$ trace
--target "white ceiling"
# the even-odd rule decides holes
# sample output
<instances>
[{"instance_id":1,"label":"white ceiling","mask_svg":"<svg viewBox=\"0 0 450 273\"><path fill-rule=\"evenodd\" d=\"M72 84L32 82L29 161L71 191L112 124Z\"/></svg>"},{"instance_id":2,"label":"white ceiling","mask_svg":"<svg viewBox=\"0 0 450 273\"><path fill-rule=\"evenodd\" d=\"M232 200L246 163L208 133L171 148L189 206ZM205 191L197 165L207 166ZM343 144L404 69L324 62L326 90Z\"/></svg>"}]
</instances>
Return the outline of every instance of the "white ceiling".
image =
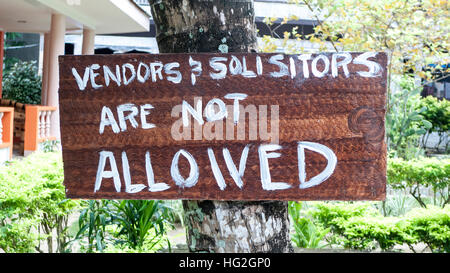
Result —
<instances>
[{"instance_id":1,"label":"white ceiling","mask_svg":"<svg viewBox=\"0 0 450 273\"><path fill-rule=\"evenodd\" d=\"M10 32L45 33L50 31L51 13L58 13L66 15L66 29L68 33L80 33L84 25L95 30L97 34L110 34L117 33L149 31L150 19L146 13L130 0L0 0L0 29Z\"/></svg>"}]
</instances>

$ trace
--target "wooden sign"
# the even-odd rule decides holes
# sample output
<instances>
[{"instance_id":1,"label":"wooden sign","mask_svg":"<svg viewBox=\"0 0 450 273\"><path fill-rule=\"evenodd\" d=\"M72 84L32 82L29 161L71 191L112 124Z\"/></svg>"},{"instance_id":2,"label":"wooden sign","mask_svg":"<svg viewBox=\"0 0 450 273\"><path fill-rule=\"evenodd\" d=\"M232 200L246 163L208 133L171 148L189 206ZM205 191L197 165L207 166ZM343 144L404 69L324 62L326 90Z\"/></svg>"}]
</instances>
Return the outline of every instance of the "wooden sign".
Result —
<instances>
[{"instance_id":1,"label":"wooden sign","mask_svg":"<svg viewBox=\"0 0 450 273\"><path fill-rule=\"evenodd\" d=\"M384 122L386 99L386 57L384 53L367 52L363 53L328 53L295 55L243 53L229 54L189 54L60 56L60 114L66 194L70 198L101 199L182 199L233 200L381 200L385 198L386 171L386 151Z\"/></svg>"}]
</instances>

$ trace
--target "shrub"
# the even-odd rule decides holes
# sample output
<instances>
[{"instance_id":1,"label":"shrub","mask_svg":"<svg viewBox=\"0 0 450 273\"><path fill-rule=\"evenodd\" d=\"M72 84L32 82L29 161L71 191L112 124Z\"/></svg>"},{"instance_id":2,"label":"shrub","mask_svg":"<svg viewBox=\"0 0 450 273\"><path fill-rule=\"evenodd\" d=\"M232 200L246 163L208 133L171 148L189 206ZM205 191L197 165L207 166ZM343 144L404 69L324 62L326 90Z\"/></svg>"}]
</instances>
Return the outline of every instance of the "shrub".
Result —
<instances>
[{"instance_id":1,"label":"shrub","mask_svg":"<svg viewBox=\"0 0 450 273\"><path fill-rule=\"evenodd\" d=\"M443 207L450 202L450 197L449 193L450 185L450 159L424 158L420 158L407 161L399 158L388 159L387 177L389 184L396 189L404 189L409 190L410 193L419 203L423 207L427 206L423 191L424 187L430 187L434 193L433 198L433 204Z\"/></svg>"},{"instance_id":2,"label":"shrub","mask_svg":"<svg viewBox=\"0 0 450 273\"><path fill-rule=\"evenodd\" d=\"M79 202L66 199L63 183L63 172L61 155L57 153L35 153L21 161L14 161L8 166L0 167L0 248L7 252L26 252L41 251L39 239L47 238L48 252L53 252L52 235L55 231L57 237L56 251L63 252L67 250L67 222L68 216L77 206ZM40 234L42 229L44 233Z\"/></svg>"},{"instance_id":3,"label":"shrub","mask_svg":"<svg viewBox=\"0 0 450 273\"><path fill-rule=\"evenodd\" d=\"M332 232L341 232L340 226L336 222L338 219L347 220L353 217L364 216L370 216L377 215L377 211L368 203L355 203L351 204L341 203L319 203L314 206L314 208L308 212L318 223L325 227L330 227Z\"/></svg>"},{"instance_id":4,"label":"shrub","mask_svg":"<svg viewBox=\"0 0 450 273\"><path fill-rule=\"evenodd\" d=\"M405 232L409 233L417 242L423 242L434 252L450 252L450 207L446 206L443 210L437 207L431 206L426 209L422 208L414 209L406 215L407 229Z\"/></svg>"},{"instance_id":5,"label":"shrub","mask_svg":"<svg viewBox=\"0 0 450 273\"><path fill-rule=\"evenodd\" d=\"M12 100L26 104L41 104L41 79L38 75L36 63L35 61L29 62L25 62L19 61L10 68L9 73L5 74L3 81L3 94L4 98Z\"/></svg>"},{"instance_id":6,"label":"shrub","mask_svg":"<svg viewBox=\"0 0 450 273\"><path fill-rule=\"evenodd\" d=\"M327 242L331 245L342 245L342 241L339 235L345 232L339 223L342 221L346 221L352 217L376 215L377 211L371 207L370 203L355 203L351 204L347 203L338 203L318 202L312 208L308 210L307 214L313 218L313 222L315 223L323 229L328 229L330 232L325 238Z\"/></svg>"},{"instance_id":7,"label":"shrub","mask_svg":"<svg viewBox=\"0 0 450 273\"><path fill-rule=\"evenodd\" d=\"M362 250L372 250L378 247L384 251L391 250L396 245L406 244L414 251L413 245L419 243L424 243L434 252L450 252L450 207L441 208L433 206L429 206L429 208L415 208L405 215L401 217L383 217L375 210L370 209L367 205L351 204L319 204L309 213L316 222L332 230L332 241L337 244L347 248Z\"/></svg>"},{"instance_id":8,"label":"shrub","mask_svg":"<svg viewBox=\"0 0 450 273\"><path fill-rule=\"evenodd\" d=\"M344 247L353 249L370 250L378 247L384 250L390 250L397 244L403 244L404 238L403 229L398 219L394 217L370 216L363 217L359 216L360 217L353 217L346 220L342 218L336 219L335 223L341 231L341 236L340 241Z\"/></svg>"},{"instance_id":9,"label":"shrub","mask_svg":"<svg viewBox=\"0 0 450 273\"><path fill-rule=\"evenodd\" d=\"M0 215L3 220L1 220L0 227L0 249L7 253L13 252L20 253L28 253L36 251L35 247L40 239L43 239L38 234L30 232L32 228L38 225L37 219L23 218L19 217L15 217L7 213L3 212Z\"/></svg>"},{"instance_id":10,"label":"shrub","mask_svg":"<svg viewBox=\"0 0 450 273\"><path fill-rule=\"evenodd\" d=\"M424 106L427 110L422 113L425 119L432 123L432 127L427 130L427 134L422 138L422 144L425 148L425 146L431 133L434 132L438 133L439 137L439 141L436 146L435 149L439 150L439 147L445 137L445 133L450 130L450 101L445 99L439 100L432 96L428 96L428 97L421 99L419 105L418 103L418 108L423 108ZM448 141L445 145L446 151L448 146Z\"/></svg>"}]
</instances>

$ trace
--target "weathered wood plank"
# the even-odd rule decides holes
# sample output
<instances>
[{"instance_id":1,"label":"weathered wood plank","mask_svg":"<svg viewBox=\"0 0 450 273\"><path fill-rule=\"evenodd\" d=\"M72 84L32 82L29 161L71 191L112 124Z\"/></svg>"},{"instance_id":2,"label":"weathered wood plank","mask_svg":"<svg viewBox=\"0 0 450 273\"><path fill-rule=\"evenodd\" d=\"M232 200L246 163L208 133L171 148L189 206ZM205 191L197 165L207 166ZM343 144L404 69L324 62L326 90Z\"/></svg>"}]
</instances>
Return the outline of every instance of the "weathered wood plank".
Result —
<instances>
[{"instance_id":1,"label":"weathered wood plank","mask_svg":"<svg viewBox=\"0 0 450 273\"><path fill-rule=\"evenodd\" d=\"M252 200L381 200L385 198L386 168L386 151L384 125L386 98L386 54L352 53L338 55L323 53L312 55L309 60L303 62L297 55L239 53L235 54L189 54L60 56L60 114L66 191L67 197L78 198ZM226 163L224 152L226 147L238 173L242 153L248 144L248 155L242 177L230 170L230 162ZM327 158L308 146L299 146L299 142L316 143L336 156L337 162L333 167L331 156ZM210 123L207 118L213 118L221 101L226 105L226 117ZM328 164L332 171L315 186L307 187L312 177L324 174ZM182 101L192 108L184 114L190 118L189 127L182 127ZM202 125L189 113L194 112L201 99ZM209 115L205 117L205 106L214 98L216 103ZM191 173L192 167L184 155L191 155L199 174ZM149 190L152 183L165 183L165 187L153 192ZM188 153L180 155L178 165L174 161L174 156L181 150ZM115 185L113 177L115 171L110 156L114 157L117 168ZM289 185L288 189L269 189L274 186ZM236 99L235 93L246 94L245 98ZM101 163L101 154L105 155L104 167ZM239 116L235 110L237 103L240 109ZM131 177L127 188L126 177ZM242 188L237 187L240 180L243 184ZM234 124L235 116L240 119ZM218 168L213 172L216 161ZM192 181L185 181L191 175Z\"/></svg>"}]
</instances>

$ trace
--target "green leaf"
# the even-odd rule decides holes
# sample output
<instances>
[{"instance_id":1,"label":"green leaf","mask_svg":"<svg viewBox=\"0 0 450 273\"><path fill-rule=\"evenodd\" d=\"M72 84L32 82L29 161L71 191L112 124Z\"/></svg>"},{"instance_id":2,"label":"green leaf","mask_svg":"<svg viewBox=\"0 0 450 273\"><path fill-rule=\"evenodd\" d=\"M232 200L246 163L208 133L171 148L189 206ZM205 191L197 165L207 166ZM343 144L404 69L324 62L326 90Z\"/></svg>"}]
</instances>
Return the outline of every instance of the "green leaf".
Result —
<instances>
[{"instance_id":1,"label":"green leaf","mask_svg":"<svg viewBox=\"0 0 450 273\"><path fill-rule=\"evenodd\" d=\"M99 250L101 252L103 251L103 247L101 234L100 231L98 231L96 236L96 240L97 250Z\"/></svg>"},{"instance_id":2,"label":"green leaf","mask_svg":"<svg viewBox=\"0 0 450 273\"><path fill-rule=\"evenodd\" d=\"M421 128L417 130L416 129L415 134L420 135L426 134L427 131L425 129Z\"/></svg>"},{"instance_id":3,"label":"green leaf","mask_svg":"<svg viewBox=\"0 0 450 273\"><path fill-rule=\"evenodd\" d=\"M433 127L432 123L426 120L422 120L422 122L423 126L427 129L431 129Z\"/></svg>"},{"instance_id":4,"label":"green leaf","mask_svg":"<svg viewBox=\"0 0 450 273\"><path fill-rule=\"evenodd\" d=\"M420 110L418 110L418 112L419 114L424 112L427 111L427 107L426 106L422 106L424 107L420 108Z\"/></svg>"},{"instance_id":5,"label":"green leaf","mask_svg":"<svg viewBox=\"0 0 450 273\"><path fill-rule=\"evenodd\" d=\"M409 119L413 121L418 121L424 119L422 118L424 117L419 114L414 114L410 116L409 115Z\"/></svg>"},{"instance_id":6,"label":"green leaf","mask_svg":"<svg viewBox=\"0 0 450 273\"><path fill-rule=\"evenodd\" d=\"M417 132L413 129L410 129L408 130L404 133L405 138L406 137L408 137L416 133Z\"/></svg>"}]
</instances>

